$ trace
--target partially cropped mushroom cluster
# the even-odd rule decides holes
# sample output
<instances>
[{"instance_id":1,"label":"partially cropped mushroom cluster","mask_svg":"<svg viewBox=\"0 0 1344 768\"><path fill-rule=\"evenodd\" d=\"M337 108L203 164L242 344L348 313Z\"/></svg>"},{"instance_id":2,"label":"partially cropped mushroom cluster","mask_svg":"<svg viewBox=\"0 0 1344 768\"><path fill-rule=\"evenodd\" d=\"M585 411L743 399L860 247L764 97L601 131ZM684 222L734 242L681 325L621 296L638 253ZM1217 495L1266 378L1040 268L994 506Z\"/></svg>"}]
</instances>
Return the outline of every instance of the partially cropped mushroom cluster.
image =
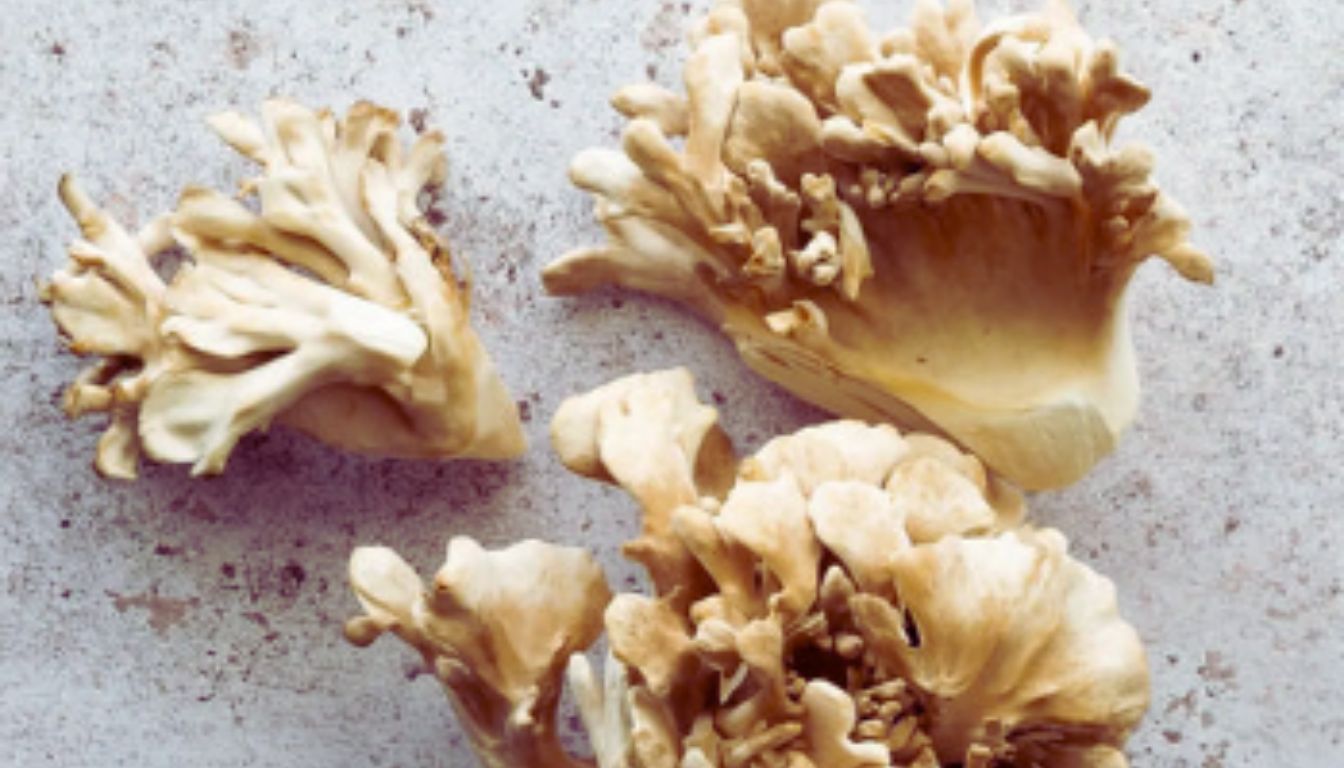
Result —
<instances>
[{"instance_id":1,"label":"partially cropped mushroom cluster","mask_svg":"<svg viewBox=\"0 0 1344 768\"><path fill-rule=\"evenodd\" d=\"M598 565L583 551L528 540L503 550L488 553L470 538L456 538L449 544L446 562L427 588L405 561L388 549L376 546L357 549L349 562L352 585L367 614L346 623L346 638L359 645L367 645L389 630L418 650L445 688L485 768L563 768L580 765L568 759L558 739L555 720L565 670L571 656L589 647L601 633L602 612L611 595Z\"/></svg>"},{"instance_id":2,"label":"partially cropped mushroom cluster","mask_svg":"<svg viewBox=\"0 0 1344 768\"><path fill-rule=\"evenodd\" d=\"M1211 262L1187 242L1188 220L1150 178L1154 160L1144 148L1111 144L1117 122L1146 103L1148 91L1118 70L1115 46L1090 39L1062 5L981 27L968 0L920 0L910 26L880 37L870 30L858 5L847 0L720 0L693 33L683 95L652 85L633 85L616 94L614 106L629 118L621 150L586 150L571 165L573 182L594 194L608 244L567 254L545 269L546 286L554 293L573 293L614 283L684 301L724 329L751 367L810 401L846 416L942 431L1023 488L1067 486L1110 451L1137 408L1137 381L1123 302L1136 265L1155 254L1193 281L1211 280Z\"/></svg>"},{"instance_id":3,"label":"partially cropped mushroom cluster","mask_svg":"<svg viewBox=\"0 0 1344 768\"><path fill-rule=\"evenodd\" d=\"M460 283L447 247L426 220L421 192L444 181L443 136L428 132L407 148L397 137L398 115L369 103L358 103L342 118L276 99L263 105L261 125L235 113L218 114L210 124L229 145L260 165L263 173L241 185L247 202L202 188L187 188L175 209L132 236L88 198L69 176L61 181L61 197L84 235L69 248L71 264L52 278L43 295L74 351L103 358L81 374L65 396L69 415L108 411L112 420L98 447L97 468L108 476L134 478L142 454L159 461L191 464L195 474L219 473L240 437L278 420L344 449L405 457L513 457L525 448L517 411L468 320L469 287ZM188 258L165 282L156 270L155 259L177 248Z\"/></svg>"},{"instance_id":4,"label":"partially cropped mushroom cluster","mask_svg":"<svg viewBox=\"0 0 1344 768\"><path fill-rule=\"evenodd\" d=\"M570 469L621 485L643 508L644 533L625 550L649 569L655 593L610 595L592 561L572 550L530 542L488 556L466 539L451 544L448 561L429 589L389 550L359 550L351 561L351 579L368 615L350 621L347 633L361 644L388 630L408 640L433 664L466 722L484 765L516 768L589 765L558 748L552 723L565 665L600 768L858 768L870 766L1022 766L1115 768L1126 765L1121 746L1148 706L1148 667L1136 632L1119 617L1112 584L1068 556L1061 534L1024 526L1022 497L975 460L939 438L845 420L775 439L739 464L716 424L716 411L696 401L689 373L672 371L632 376L566 402L552 423L554 445ZM581 653L597 635L604 623L611 653L602 682Z\"/></svg>"}]
</instances>

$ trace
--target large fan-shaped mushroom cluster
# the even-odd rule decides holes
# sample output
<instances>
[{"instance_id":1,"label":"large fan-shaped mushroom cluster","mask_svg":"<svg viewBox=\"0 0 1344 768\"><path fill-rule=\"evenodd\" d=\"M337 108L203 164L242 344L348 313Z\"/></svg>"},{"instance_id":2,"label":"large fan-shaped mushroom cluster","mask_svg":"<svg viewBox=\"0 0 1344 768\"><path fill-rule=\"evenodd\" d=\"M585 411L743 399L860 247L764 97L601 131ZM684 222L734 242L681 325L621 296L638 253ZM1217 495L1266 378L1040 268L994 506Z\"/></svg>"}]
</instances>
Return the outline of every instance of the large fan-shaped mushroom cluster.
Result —
<instances>
[{"instance_id":1,"label":"large fan-shaped mushroom cluster","mask_svg":"<svg viewBox=\"0 0 1344 768\"><path fill-rule=\"evenodd\" d=\"M1142 147L1111 144L1118 120L1147 103L1148 91L1118 70L1115 46L1089 38L1063 6L980 26L968 0L919 3L911 24L881 38L870 30L858 5L847 0L720 0L693 33L683 95L648 84L620 90L614 105L629 118L621 150L587 150L572 162L572 180L595 196L608 244L567 254L545 269L549 290L569 294L612 283L671 297L695 308L730 335L747 364L800 396L841 415L942 431L1023 488L1067 486L1110 451L1137 408L1137 380L1124 310L1125 290L1138 263L1157 254L1190 280L1211 280L1210 261L1187 242L1188 219L1150 178L1154 159Z\"/></svg>"},{"instance_id":2,"label":"large fan-shaped mushroom cluster","mask_svg":"<svg viewBox=\"0 0 1344 768\"><path fill-rule=\"evenodd\" d=\"M1068 556L1061 534L1022 526L1023 499L971 457L940 438L840 420L776 439L742 463L732 462L713 409L698 403L685 370L624 378L564 404L551 427L560 457L571 469L616 483L633 495L643 510L644 533L625 550L649 569L656 593L610 595L590 561L558 547L529 542L530 557L510 550L483 558L474 544L457 540L431 590L387 550L361 551L352 559L351 578L369 614L348 625L361 642L380 631L394 631L425 653L466 718L484 763L519 768L580 764L554 745L552 719L566 661L600 768L837 768L869 766L1124 766L1121 745L1148 705L1145 653L1134 630L1119 617L1112 584ZM604 622L611 653L604 683L579 652L596 637L598 621ZM505 690L529 692L503 697L510 705L487 719L473 702ZM479 584L493 602L472 598L461 584ZM729 486L710 468L726 466L736 467Z\"/></svg>"}]
</instances>

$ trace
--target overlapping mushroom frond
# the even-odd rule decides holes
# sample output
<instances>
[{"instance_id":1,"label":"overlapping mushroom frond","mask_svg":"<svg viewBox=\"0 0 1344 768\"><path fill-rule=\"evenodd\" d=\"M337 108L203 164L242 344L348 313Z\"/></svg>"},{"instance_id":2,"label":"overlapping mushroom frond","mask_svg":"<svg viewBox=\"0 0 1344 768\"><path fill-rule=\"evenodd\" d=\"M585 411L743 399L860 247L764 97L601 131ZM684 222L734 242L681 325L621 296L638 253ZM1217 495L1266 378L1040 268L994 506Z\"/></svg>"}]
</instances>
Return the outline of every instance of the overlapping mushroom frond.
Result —
<instances>
[{"instance_id":1,"label":"overlapping mushroom frond","mask_svg":"<svg viewBox=\"0 0 1344 768\"><path fill-rule=\"evenodd\" d=\"M1153 156L1141 146L1116 147L1111 140L1119 119L1146 104L1149 91L1119 71L1115 46L1090 39L1063 5L981 27L968 0L920 1L910 25L880 38L870 30L858 5L846 0L720 0L693 33L684 96L654 85L633 85L616 94L614 106L629 118L621 150L586 150L573 161L571 179L594 196L609 243L564 255L544 270L546 288L562 295L613 283L684 301L724 329L750 366L804 398L845 416L940 430L1009 479L1027 488L1066 486L1110 451L1137 408L1137 381L1124 307L1125 290L1138 263L1156 254L1192 281L1211 281L1211 262L1187 242L1188 218L1152 181Z\"/></svg>"},{"instance_id":2,"label":"overlapping mushroom frond","mask_svg":"<svg viewBox=\"0 0 1344 768\"><path fill-rule=\"evenodd\" d=\"M210 124L227 143L262 167L262 174L241 186L256 207L214 191L189 187L174 210L132 236L88 198L69 175L61 181L61 197L84 236L70 246L70 265L53 276L43 295L74 352L101 356L67 391L66 408L71 417L104 410L113 418L98 447L97 468L109 477L135 477L141 453L160 461L191 464L194 474L220 473L239 438L278 419L341 448L393 456L506 458L522 453L524 443L517 411L468 320L468 289L455 275L449 250L426 220L420 192L443 182L442 134L426 133L408 148L400 143L397 114L369 103L357 103L343 119L278 99L263 105L261 126L234 112L215 116ZM166 283L155 270L154 260L176 246L188 257Z\"/></svg>"},{"instance_id":3,"label":"overlapping mushroom frond","mask_svg":"<svg viewBox=\"0 0 1344 768\"><path fill-rule=\"evenodd\" d=\"M611 596L599 566L583 551L528 540L495 552L486 552L473 540L461 536L450 541L446 562L427 589L409 565L388 548L360 547L350 561L350 581L366 614L346 623L347 638L358 645L368 645L384 632L393 632L420 652L446 690L486 768L578 768L583 763L570 759L559 743L555 719L569 658L590 646L601 633L603 611Z\"/></svg>"},{"instance_id":4,"label":"overlapping mushroom frond","mask_svg":"<svg viewBox=\"0 0 1344 768\"><path fill-rule=\"evenodd\" d=\"M573 576L517 558L510 574L494 567L478 581L502 583L498 621L438 634L436 658L475 659L462 645L506 645L525 625L512 623L514 584L528 611L544 612L550 600L570 619L529 636L554 652L515 688L552 693L559 685L559 651L584 648L594 611L602 610L611 655L602 681L580 653L570 658L568 675L600 768L865 768L869 766L1021 766L1113 768L1126 765L1122 746L1148 705L1146 657L1135 631L1119 617L1112 584L1069 556L1060 533L1025 527L1022 495L944 439L849 421L828 423L774 440L739 464L716 425L717 412L699 403L685 370L622 379L564 404L552 425L553 442L567 467L627 489L644 510L643 532L625 551L649 569L655 594L608 594L584 560L570 560ZM430 627L439 609L387 609L394 602L428 606L436 599L406 578L396 600L368 598L369 555L356 553L354 582L369 615L351 625L360 640L365 626L392 629L424 652ZM533 738L527 730L511 737L496 727L492 738L475 740L485 765L570 766L571 757L506 761L501 740ZM481 656L483 676L499 663ZM535 709L508 722L532 723ZM709 467L733 470L728 483ZM552 593L561 583L573 583L563 597Z\"/></svg>"}]
</instances>

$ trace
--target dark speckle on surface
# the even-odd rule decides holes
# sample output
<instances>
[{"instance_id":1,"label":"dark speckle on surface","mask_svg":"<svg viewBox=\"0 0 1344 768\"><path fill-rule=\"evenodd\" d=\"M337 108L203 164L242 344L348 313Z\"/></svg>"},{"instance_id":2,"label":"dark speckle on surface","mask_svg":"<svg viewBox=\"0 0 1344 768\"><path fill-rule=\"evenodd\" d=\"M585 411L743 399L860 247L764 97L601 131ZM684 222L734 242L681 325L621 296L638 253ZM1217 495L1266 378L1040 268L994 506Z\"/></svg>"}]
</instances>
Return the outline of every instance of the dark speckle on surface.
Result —
<instances>
[{"instance_id":1,"label":"dark speckle on surface","mask_svg":"<svg viewBox=\"0 0 1344 768\"><path fill-rule=\"evenodd\" d=\"M435 11L433 6L431 0L406 0L406 9L408 13L418 18L422 24L427 24L435 18Z\"/></svg>"},{"instance_id":2,"label":"dark speckle on surface","mask_svg":"<svg viewBox=\"0 0 1344 768\"><path fill-rule=\"evenodd\" d=\"M307 577L306 570L296 562L290 561L280 569L279 576L278 591L284 597L293 597L298 594Z\"/></svg>"},{"instance_id":3,"label":"dark speckle on surface","mask_svg":"<svg viewBox=\"0 0 1344 768\"><path fill-rule=\"evenodd\" d=\"M412 108L408 114L408 122L417 134L421 134L425 133L429 126L429 119L430 115L428 110L424 108Z\"/></svg>"},{"instance_id":4,"label":"dark speckle on surface","mask_svg":"<svg viewBox=\"0 0 1344 768\"><path fill-rule=\"evenodd\" d=\"M541 101L545 99L544 89L551 79L550 75L542 68L537 67L528 74L525 70L524 74L527 78L528 88L534 99Z\"/></svg>"},{"instance_id":5,"label":"dark speckle on surface","mask_svg":"<svg viewBox=\"0 0 1344 768\"><path fill-rule=\"evenodd\" d=\"M241 27L233 29L228 32L228 52L230 62L234 68L240 70L247 69L260 54L261 50L250 25L246 24Z\"/></svg>"}]
</instances>

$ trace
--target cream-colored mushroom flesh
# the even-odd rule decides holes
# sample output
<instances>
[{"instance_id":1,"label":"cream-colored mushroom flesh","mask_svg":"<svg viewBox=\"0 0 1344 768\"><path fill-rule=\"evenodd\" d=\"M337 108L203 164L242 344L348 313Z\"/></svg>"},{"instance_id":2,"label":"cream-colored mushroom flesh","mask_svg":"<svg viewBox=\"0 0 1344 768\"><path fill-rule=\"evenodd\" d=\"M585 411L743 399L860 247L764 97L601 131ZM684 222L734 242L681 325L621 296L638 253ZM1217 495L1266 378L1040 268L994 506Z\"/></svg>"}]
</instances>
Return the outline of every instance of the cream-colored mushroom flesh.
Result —
<instances>
[{"instance_id":1,"label":"cream-colored mushroom flesh","mask_svg":"<svg viewBox=\"0 0 1344 768\"><path fill-rule=\"evenodd\" d=\"M381 547L361 547L350 557L350 582L366 614L346 622L346 638L359 645L368 645L385 632L395 633L420 653L444 687L486 768L577 768L584 764L569 757L561 746L555 718L570 657L589 647L602 632L602 615L611 595L598 564L584 551L528 540L497 551L486 551L473 539L459 536L449 543L446 561L428 587L394 551Z\"/></svg>"},{"instance_id":2,"label":"cream-colored mushroom flesh","mask_svg":"<svg viewBox=\"0 0 1344 768\"><path fill-rule=\"evenodd\" d=\"M585 150L571 164L572 181L594 195L608 244L568 253L545 268L545 287L561 295L615 283L684 301L723 329L752 368L810 401L841 415L941 432L972 451L1005 478L1031 489L1069 485L1112 449L1137 409L1138 387L1124 300L1135 267L1158 255L1189 280L1211 281L1211 262L1187 242L1188 219L1151 178L1153 159L1144 148L1112 143L1117 121L1147 103L1148 90L1118 70L1116 47L1087 36L1063 5L981 26L968 2L920 2L909 27L879 37L869 29L860 4L840 0L779 3L720 0L696 29L685 69L685 97L647 84L623 89L613 102L629 119L621 150Z\"/></svg>"},{"instance_id":3,"label":"cream-colored mushroom flesh","mask_svg":"<svg viewBox=\"0 0 1344 768\"><path fill-rule=\"evenodd\" d=\"M197 187L184 190L176 209L131 235L87 197L70 176L61 181L60 196L84 235L69 248L71 262L45 286L44 297L74 352L103 358L79 376L65 396L69 415L108 411L112 422L99 444L96 467L107 476L134 478L142 454L159 461L191 464L194 474L220 473L239 438L279 420L343 449L391 456L509 458L522 453L524 442L517 411L468 319L468 288L460 284L447 246L428 223L419 193L444 181L443 136L432 131L403 147L395 112L359 102L342 118L277 99L263 105L261 125L233 112L215 116L210 124L228 144L261 166L261 175L242 184L242 200ZM166 282L155 270L155 260L176 247L187 257Z\"/></svg>"},{"instance_id":4,"label":"cream-colored mushroom flesh","mask_svg":"<svg viewBox=\"0 0 1344 768\"><path fill-rule=\"evenodd\" d=\"M655 597L618 596L606 618L615 671L601 684L585 661L570 668L602 768L670 766L1027 766L1104 768L1124 765L1123 744L1148 707L1149 687L1145 654L1136 632L1119 617L1112 584L1070 556L1059 532L1026 527L1021 494L980 462L942 438L847 420L827 423L771 440L750 458L734 463L722 442L704 440L717 432L715 410L697 403L690 374L677 370L627 377L563 403L552 426L553 445L571 470L625 487L645 512L641 560L654 576ZM709 485L691 479L707 450L737 471L733 483ZM658 573L685 574L673 586L662 585ZM649 493L649 488L677 488L674 510L667 494ZM639 462L636 456L669 458Z\"/></svg>"},{"instance_id":5,"label":"cream-colored mushroom flesh","mask_svg":"<svg viewBox=\"0 0 1344 768\"><path fill-rule=\"evenodd\" d=\"M609 594L590 558L532 542L489 555L468 540L456 540L432 589L388 549L360 549L351 560L352 582L366 614L346 625L349 639L364 644L383 631L395 632L432 661L470 732L483 765L519 768L794 768L949 767L1124 768L1123 745L1149 705L1148 669L1138 635L1119 615L1112 583L1069 556L1063 535L1024 526L1021 493L943 438L850 421L829 422L774 439L740 462L717 424L718 411L698 401L690 373L680 369L629 376L563 402L551 426L553 446L568 469L626 489L643 511L642 533L624 551L647 568L654 594ZM566 652L565 673L591 741L593 762L577 760L554 744L553 709ZM599 621L606 629L608 656L601 676L583 652L595 640Z\"/></svg>"}]
</instances>

